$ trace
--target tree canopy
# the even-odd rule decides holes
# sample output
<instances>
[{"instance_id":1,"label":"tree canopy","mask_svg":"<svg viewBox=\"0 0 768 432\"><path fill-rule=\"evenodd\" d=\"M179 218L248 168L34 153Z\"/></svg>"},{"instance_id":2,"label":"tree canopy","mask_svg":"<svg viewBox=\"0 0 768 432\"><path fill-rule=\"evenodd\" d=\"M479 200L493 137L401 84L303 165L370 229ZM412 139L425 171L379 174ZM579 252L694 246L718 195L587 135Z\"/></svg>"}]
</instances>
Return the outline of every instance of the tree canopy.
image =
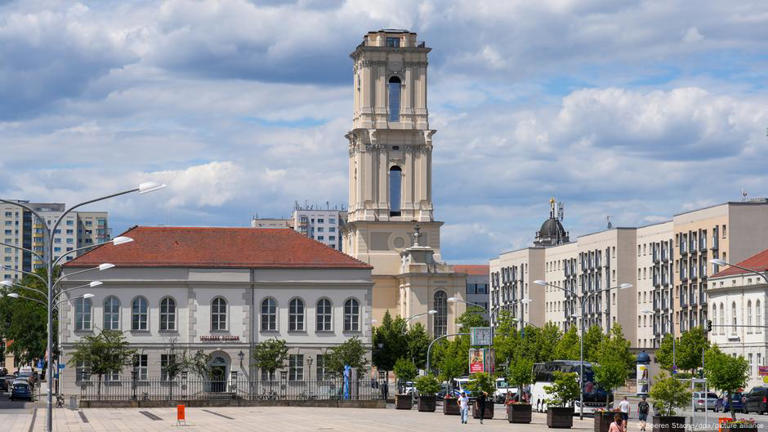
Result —
<instances>
[{"instance_id":1,"label":"tree canopy","mask_svg":"<svg viewBox=\"0 0 768 432\"><path fill-rule=\"evenodd\" d=\"M361 371L368 365L368 359L366 358L367 350L359 338L356 336L347 340L343 343L331 348L329 352L327 363L328 368L340 374L344 371L346 365Z\"/></svg>"},{"instance_id":2,"label":"tree canopy","mask_svg":"<svg viewBox=\"0 0 768 432\"><path fill-rule=\"evenodd\" d=\"M287 358L288 352L288 348L285 340L273 338L259 343L254 347L253 358L256 366L261 369L269 371L271 375L274 371L283 367Z\"/></svg>"},{"instance_id":3,"label":"tree canopy","mask_svg":"<svg viewBox=\"0 0 768 432\"><path fill-rule=\"evenodd\" d=\"M554 350L553 355L554 359L565 360L576 360L580 359L580 339L575 325L569 328L563 335L557 343Z\"/></svg>"},{"instance_id":4,"label":"tree canopy","mask_svg":"<svg viewBox=\"0 0 768 432\"><path fill-rule=\"evenodd\" d=\"M704 373L710 388L718 389L722 391L726 391L730 394L745 386L749 377L749 364L742 356L734 357L730 356L722 352L716 344L705 351L704 360ZM732 409L733 416L733 404L730 404Z\"/></svg>"}]
</instances>

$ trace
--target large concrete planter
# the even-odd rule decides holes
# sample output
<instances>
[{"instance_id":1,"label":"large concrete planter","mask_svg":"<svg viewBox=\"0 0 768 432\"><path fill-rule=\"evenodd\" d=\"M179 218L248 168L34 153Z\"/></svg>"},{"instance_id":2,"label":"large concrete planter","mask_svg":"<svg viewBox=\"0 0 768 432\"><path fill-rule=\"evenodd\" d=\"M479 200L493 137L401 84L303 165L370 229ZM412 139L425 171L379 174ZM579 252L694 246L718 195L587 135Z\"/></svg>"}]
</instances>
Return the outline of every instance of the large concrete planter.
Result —
<instances>
[{"instance_id":1,"label":"large concrete planter","mask_svg":"<svg viewBox=\"0 0 768 432\"><path fill-rule=\"evenodd\" d=\"M532 406L529 404L517 403L519 404L510 404L506 406L507 418L509 423L530 423L532 418Z\"/></svg>"},{"instance_id":2,"label":"large concrete planter","mask_svg":"<svg viewBox=\"0 0 768 432\"><path fill-rule=\"evenodd\" d=\"M405 410L411 410L413 405L412 400L412 396L403 394L403 395L399 394L395 396L395 408Z\"/></svg>"},{"instance_id":3,"label":"large concrete planter","mask_svg":"<svg viewBox=\"0 0 768 432\"><path fill-rule=\"evenodd\" d=\"M547 426L551 428L571 428L573 425L573 417L574 411L572 407L549 407L547 410Z\"/></svg>"},{"instance_id":4,"label":"large concrete planter","mask_svg":"<svg viewBox=\"0 0 768 432\"><path fill-rule=\"evenodd\" d=\"M458 404L457 399L444 399L443 406L443 411L444 415L460 415L460 408Z\"/></svg>"},{"instance_id":5,"label":"large concrete planter","mask_svg":"<svg viewBox=\"0 0 768 432\"><path fill-rule=\"evenodd\" d=\"M686 417L682 416L653 416L652 421L653 431L675 432L674 431L684 432L685 430Z\"/></svg>"},{"instance_id":6,"label":"large concrete planter","mask_svg":"<svg viewBox=\"0 0 768 432\"><path fill-rule=\"evenodd\" d=\"M494 406L493 401L487 400L485 405L485 409L483 419L493 419L494 415ZM472 407L472 414L473 418L478 419L480 418L480 412L478 403L475 401Z\"/></svg>"},{"instance_id":7,"label":"large concrete planter","mask_svg":"<svg viewBox=\"0 0 768 432\"><path fill-rule=\"evenodd\" d=\"M616 413L612 412L596 412L594 415L594 432L608 432L611 424L613 421Z\"/></svg>"},{"instance_id":8,"label":"large concrete planter","mask_svg":"<svg viewBox=\"0 0 768 432\"><path fill-rule=\"evenodd\" d=\"M418 401L418 411L423 412L434 412L436 409L436 396L419 396Z\"/></svg>"}]
</instances>

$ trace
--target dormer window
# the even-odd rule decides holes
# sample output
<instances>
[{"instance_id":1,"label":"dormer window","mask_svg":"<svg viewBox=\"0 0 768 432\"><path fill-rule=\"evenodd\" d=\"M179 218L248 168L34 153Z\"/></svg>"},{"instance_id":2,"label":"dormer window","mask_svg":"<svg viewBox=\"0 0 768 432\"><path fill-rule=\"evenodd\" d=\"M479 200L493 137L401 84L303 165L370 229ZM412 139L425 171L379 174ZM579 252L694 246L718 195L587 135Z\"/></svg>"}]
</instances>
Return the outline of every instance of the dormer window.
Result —
<instances>
[{"instance_id":1,"label":"dormer window","mask_svg":"<svg viewBox=\"0 0 768 432\"><path fill-rule=\"evenodd\" d=\"M392 47L396 48L400 47L400 38L396 37L387 37L386 40L386 46L388 47Z\"/></svg>"}]
</instances>

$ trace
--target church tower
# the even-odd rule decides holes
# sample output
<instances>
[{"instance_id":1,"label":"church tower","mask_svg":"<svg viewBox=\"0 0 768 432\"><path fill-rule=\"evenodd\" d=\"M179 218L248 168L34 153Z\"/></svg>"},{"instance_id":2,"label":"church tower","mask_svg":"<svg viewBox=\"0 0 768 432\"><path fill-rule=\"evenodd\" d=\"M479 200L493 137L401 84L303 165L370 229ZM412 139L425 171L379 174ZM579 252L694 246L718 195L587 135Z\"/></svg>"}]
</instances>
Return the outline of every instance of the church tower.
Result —
<instances>
[{"instance_id":1,"label":"church tower","mask_svg":"<svg viewBox=\"0 0 768 432\"><path fill-rule=\"evenodd\" d=\"M414 233L418 232L416 245L422 250L428 247L429 253L418 256L429 256L432 266L425 266L435 273L440 259L440 222L434 220L432 196L432 138L436 131L429 128L427 101L427 68L430 49L416 39L416 34L405 30L386 29L367 33L362 42L350 55L353 60L353 81L354 103L352 128L346 135L349 146L349 193L348 222L344 229L344 252L372 265L375 284L373 301L374 319L388 309L394 315L409 316L414 311L432 306L428 300L430 293L424 292L423 307L408 303L407 297L413 294L403 287L409 286L402 277L406 263L414 262L408 251L414 252ZM450 273L450 267L443 264L443 273Z\"/></svg>"}]
</instances>

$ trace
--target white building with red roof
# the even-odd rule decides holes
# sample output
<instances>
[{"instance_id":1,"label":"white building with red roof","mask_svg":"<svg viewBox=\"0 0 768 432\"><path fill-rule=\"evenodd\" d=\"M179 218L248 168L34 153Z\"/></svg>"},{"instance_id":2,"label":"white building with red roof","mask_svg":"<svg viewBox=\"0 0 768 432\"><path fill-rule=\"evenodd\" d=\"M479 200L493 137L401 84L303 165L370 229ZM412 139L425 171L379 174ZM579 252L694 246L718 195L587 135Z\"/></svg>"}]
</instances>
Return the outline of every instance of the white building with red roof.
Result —
<instances>
[{"instance_id":1,"label":"white building with red roof","mask_svg":"<svg viewBox=\"0 0 768 432\"><path fill-rule=\"evenodd\" d=\"M371 266L289 229L158 227L133 227L122 235L135 241L117 246L110 244L99 247L66 264L63 271L72 274L63 287L68 290L98 278L102 285L72 290L66 293L68 301L62 304L59 320L59 336L64 362L68 362L75 344L84 337L106 329L121 330L137 354L134 371L129 367L109 379L113 381L132 380L134 372L139 382L162 378L173 345L173 354L203 352L210 355L211 371L227 380L245 376L255 379L271 377L252 366L254 344L273 338L287 340L290 355L285 367L288 381L323 379L326 350L356 336L369 346L371 334ZM65 394L77 394L86 377L82 376L82 365L66 365L61 378ZM105 263L114 264L114 268L100 272L75 273Z\"/></svg>"},{"instance_id":2,"label":"white building with red roof","mask_svg":"<svg viewBox=\"0 0 768 432\"><path fill-rule=\"evenodd\" d=\"M711 343L718 345L722 351L730 355L743 356L750 363L750 376L748 387L765 385L759 372L761 366L768 366L768 328L766 322L766 305L768 301L768 249L722 270L710 277L708 290L709 302L709 317L712 323L712 330L709 335Z\"/></svg>"}]
</instances>

